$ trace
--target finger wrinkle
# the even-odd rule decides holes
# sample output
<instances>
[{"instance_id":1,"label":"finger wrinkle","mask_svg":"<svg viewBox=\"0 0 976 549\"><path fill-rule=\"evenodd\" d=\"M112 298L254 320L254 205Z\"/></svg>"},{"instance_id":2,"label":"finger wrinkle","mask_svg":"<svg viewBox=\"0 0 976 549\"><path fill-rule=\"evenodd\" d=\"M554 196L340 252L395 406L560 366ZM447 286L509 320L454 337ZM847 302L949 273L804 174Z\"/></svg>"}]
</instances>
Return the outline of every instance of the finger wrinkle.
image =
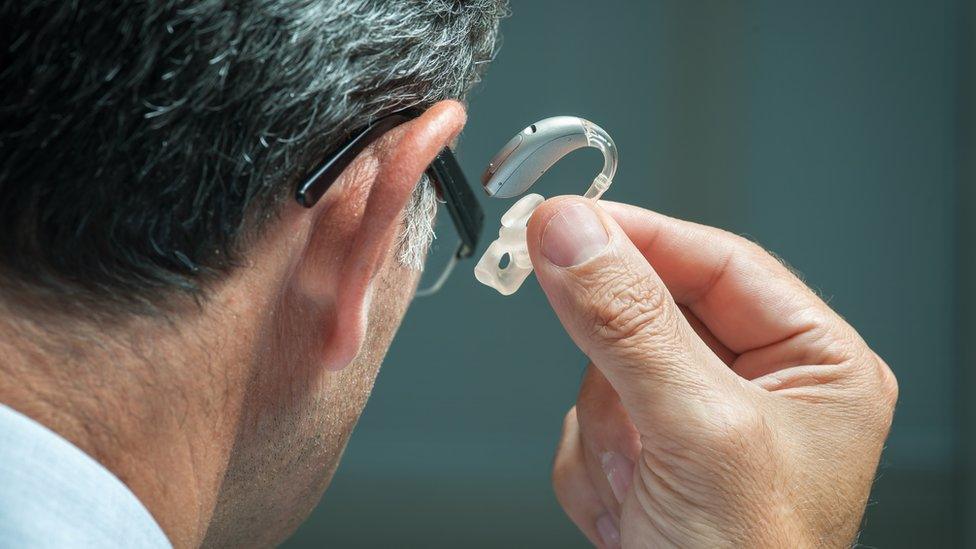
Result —
<instances>
[{"instance_id":1,"label":"finger wrinkle","mask_svg":"<svg viewBox=\"0 0 976 549\"><path fill-rule=\"evenodd\" d=\"M664 290L650 282L644 277L640 277L635 280L617 280L607 285L608 296L603 299L597 298L597 304L592 307L593 329L599 339L615 344L619 344L642 339L653 334L667 333L674 320L669 307L670 301Z\"/></svg>"}]
</instances>

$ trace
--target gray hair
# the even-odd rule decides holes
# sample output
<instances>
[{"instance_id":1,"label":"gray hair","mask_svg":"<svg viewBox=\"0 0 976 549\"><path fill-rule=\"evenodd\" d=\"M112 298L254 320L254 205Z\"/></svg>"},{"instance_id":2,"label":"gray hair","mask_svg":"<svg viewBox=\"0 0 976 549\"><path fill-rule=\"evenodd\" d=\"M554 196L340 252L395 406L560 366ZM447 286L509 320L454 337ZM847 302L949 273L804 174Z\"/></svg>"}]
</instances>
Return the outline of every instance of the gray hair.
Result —
<instances>
[{"instance_id":1,"label":"gray hair","mask_svg":"<svg viewBox=\"0 0 976 549\"><path fill-rule=\"evenodd\" d=\"M403 227L397 241L396 255L400 263L407 268L418 271L423 271L426 254L435 236L434 231L434 221L437 205L437 196L428 178L425 174L415 189L405 210Z\"/></svg>"},{"instance_id":2,"label":"gray hair","mask_svg":"<svg viewBox=\"0 0 976 549\"><path fill-rule=\"evenodd\" d=\"M118 2L114 0L23 0L0 5L0 27L10 29L0 40L4 68L0 76L0 284L89 304L153 304L174 288L198 295L207 282L233 269L251 241L291 195L297 181L353 130L390 111L449 98L463 98L494 54L499 20L508 12L505 0L279 0ZM417 191L407 224L414 238L401 247L400 259L415 268L431 229L415 213L428 211L425 185Z\"/></svg>"}]
</instances>

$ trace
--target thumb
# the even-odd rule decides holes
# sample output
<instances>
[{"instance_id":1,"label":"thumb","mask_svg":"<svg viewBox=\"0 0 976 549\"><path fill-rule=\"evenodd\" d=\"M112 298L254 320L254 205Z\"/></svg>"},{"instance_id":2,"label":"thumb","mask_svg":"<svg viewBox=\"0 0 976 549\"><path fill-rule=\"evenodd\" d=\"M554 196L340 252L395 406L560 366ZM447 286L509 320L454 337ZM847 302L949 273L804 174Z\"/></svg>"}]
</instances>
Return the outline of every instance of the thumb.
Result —
<instances>
[{"instance_id":1,"label":"thumb","mask_svg":"<svg viewBox=\"0 0 976 549\"><path fill-rule=\"evenodd\" d=\"M686 419L704 418L703 402L724 402L736 386L727 367L694 332L677 306L662 280L612 217L605 213L595 201L578 197L560 197L546 202L537 209L529 223L527 238L530 254L538 279L558 317L573 340L601 371L617 392L638 430L660 429L662 417L679 414Z\"/></svg>"}]
</instances>

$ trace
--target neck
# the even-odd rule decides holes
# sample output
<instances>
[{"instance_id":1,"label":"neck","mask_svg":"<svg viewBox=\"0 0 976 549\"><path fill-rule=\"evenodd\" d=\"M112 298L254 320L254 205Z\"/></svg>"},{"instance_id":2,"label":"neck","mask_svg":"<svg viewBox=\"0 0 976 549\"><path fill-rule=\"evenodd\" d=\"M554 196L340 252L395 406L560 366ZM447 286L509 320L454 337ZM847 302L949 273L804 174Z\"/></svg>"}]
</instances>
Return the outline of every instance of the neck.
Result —
<instances>
[{"instance_id":1,"label":"neck","mask_svg":"<svg viewBox=\"0 0 976 549\"><path fill-rule=\"evenodd\" d=\"M45 319L44 324L15 316L0 307L0 401L62 435L119 477L149 510L175 547L196 546L203 540L233 443L243 390L243 380L232 375L247 376L245 346L227 343L216 354L214 342L222 342L219 334L196 331L204 326L223 326L226 333L245 340L241 314L229 314L229 322L215 323L212 318L186 321L181 317L179 327L152 319L134 318L123 326L97 327L76 322ZM232 347L242 352L227 352Z\"/></svg>"},{"instance_id":2,"label":"neck","mask_svg":"<svg viewBox=\"0 0 976 549\"><path fill-rule=\"evenodd\" d=\"M283 223L252 246L251 253L257 259L211 288L205 306L189 305L175 316L134 316L108 325L68 316L38 319L4 302L0 293L0 401L52 429L102 464L127 485L148 510L175 547L198 547L206 537L235 444L243 431L253 428L254 415L244 415L243 402L263 390L254 380L268 371L260 366L265 354L281 348L279 326L296 308L282 307L297 249L307 241L308 219L295 215L293 223ZM304 345L290 341L285 347L297 353ZM316 321L305 318L303 326Z\"/></svg>"}]
</instances>

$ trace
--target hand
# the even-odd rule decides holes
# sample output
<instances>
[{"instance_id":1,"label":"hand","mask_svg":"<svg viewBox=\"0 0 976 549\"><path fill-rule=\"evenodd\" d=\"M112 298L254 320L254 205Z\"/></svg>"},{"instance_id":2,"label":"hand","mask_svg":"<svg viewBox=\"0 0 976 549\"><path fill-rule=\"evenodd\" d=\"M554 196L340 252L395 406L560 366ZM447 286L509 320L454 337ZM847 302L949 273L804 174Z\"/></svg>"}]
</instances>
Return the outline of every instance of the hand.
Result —
<instances>
[{"instance_id":1,"label":"hand","mask_svg":"<svg viewBox=\"0 0 976 549\"><path fill-rule=\"evenodd\" d=\"M556 495L568 515L593 543L604 547L801 546L849 546L855 539L897 398L897 383L889 368L842 319L775 258L751 242L718 229L697 225L626 205L563 196L540 205L529 224L528 241L537 277L558 317L574 341L591 360L575 406L567 415L552 474Z\"/></svg>"}]
</instances>

